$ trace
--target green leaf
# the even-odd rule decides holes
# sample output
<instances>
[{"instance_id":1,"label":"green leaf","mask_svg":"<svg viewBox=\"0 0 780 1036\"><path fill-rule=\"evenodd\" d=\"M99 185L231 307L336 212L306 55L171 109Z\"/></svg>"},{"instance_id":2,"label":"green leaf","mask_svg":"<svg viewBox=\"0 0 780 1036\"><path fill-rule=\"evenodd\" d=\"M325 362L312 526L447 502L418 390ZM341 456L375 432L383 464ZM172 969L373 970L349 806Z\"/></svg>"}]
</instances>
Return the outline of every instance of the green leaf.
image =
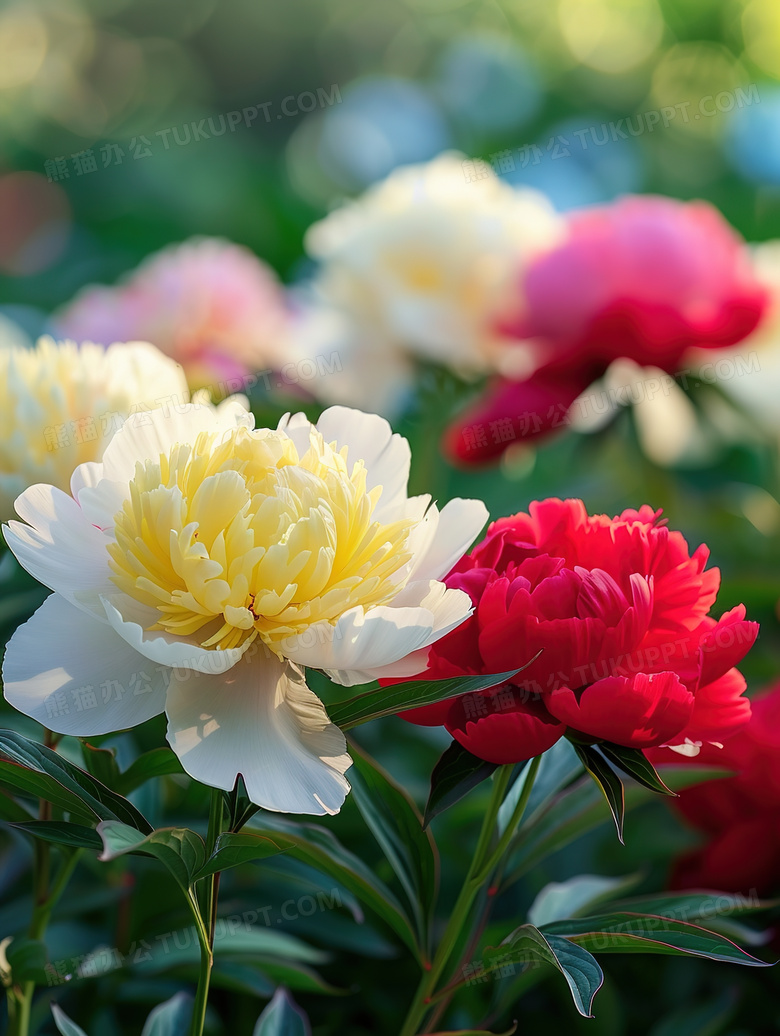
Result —
<instances>
[{"instance_id":1,"label":"green leaf","mask_svg":"<svg viewBox=\"0 0 780 1036\"><path fill-rule=\"evenodd\" d=\"M148 780L157 777L185 773L178 758L172 750L168 748L160 747L144 753L132 763L128 769L119 775L115 787L124 795L129 794Z\"/></svg>"},{"instance_id":2,"label":"green leaf","mask_svg":"<svg viewBox=\"0 0 780 1036\"><path fill-rule=\"evenodd\" d=\"M537 927L562 919L566 919L585 912L599 903L613 899L615 893L636 885L640 879L639 875L613 878L587 874L577 876L560 883L553 882L545 886L539 893L528 911L528 921Z\"/></svg>"},{"instance_id":3,"label":"green leaf","mask_svg":"<svg viewBox=\"0 0 780 1036\"><path fill-rule=\"evenodd\" d=\"M44 943L38 940L16 937L5 947L5 957L11 971L14 983L22 983L26 981L33 981L37 984L44 984L46 980L45 967L48 961L47 951Z\"/></svg>"},{"instance_id":4,"label":"green leaf","mask_svg":"<svg viewBox=\"0 0 780 1036\"><path fill-rule=\"evenodd\" d=\"M544 809L555 796L583 773L582 764L571 743L566 738L562 738L543 754L528 801L522 827L532 824L537 813ZM510 795L515 792L512 788Z\"/></svg>"},{"instance_id":5,"label":"green leaf","mask_svg":"<svg viewBox=\"0 0 780 1036\"><path fill-rule=\"evenodd\" d=\"M195 875L195 881L214 873L223 871L247 863L273 856L285 851L287 847L278 844L273 839L253 834L237 833L223 833L218 838L212 853Z\"/></svg>"},{"instance_id":6,"label":"green leaf","mask_svg":"<svg viewBox=\"0 0 780 1036\"><path fill-rule=\"evenodd\" d=\"M764 945L771 937L771 931L760 931L733 921L733 917L768 910L777 905L777 900L760 900L757 896L714 892L684 892L641 896L609 903L611 911L645 913L698 924L724 935L736 942L745 942L751 945Z\"/></svg>"},{"instance_id":7,"label":"green leaf","mask_svg":"<svg viewBox=\"0 0 780 1036\"><path fill-rule=\"evenodd\" d=\"M441 1031L431 1034L431 1036L514 1036L517 1030L517 1023L515 1022L510 1029L500 1034L495 1034L485 1030L449 1030L445 1032Z\"/></svg>"},{"instance_id":8,"label":"green leaf","mask_svg":"<svg viewBox=\"0 0 780 1036\"><path fill-rule=\"evenodd\" d=\"M608 743L599 743L598 747L608 761L616 765L640 784L649 790L662 794L675 797L677 793L669 789L664 783L654 767L641 750Z\"/></svg>"},{"instance_id":9,"label":"green leaf","mask_svg":"<svg viewBox=\"0 0 780 1036\"><path fill-rule=\"evenodd\" d=\"M192 886L195 875L205 864L205 846L202 838L196 832L182 828L159 829L146 836L128 825L113 821L99 823L97 831L103 842L104 851L99 859L109 861L128 853L153 856L162 862L185 892Z\"/></svg>"},{"instance_id":10,"label":"green leaf","mask_svg":"<svg viewBox=\"0 0 780 1036\"><path fill-rule=\"evenodd\" d=\"M490 688L508 680L522 670L518 669L504 673L491 675L458 677L444 680L417 680L371 689L359 695L328 705L327 710L331 721L344 731L365 722L414 708Z\"/></svg>"},{"instance_id":11,"label":"green leaf","mask_svg":"<svg viewBox=\"0 0 780 1036\"><path fill-rule=\"evenodd\" d=\"M551 964L559 970L567 982L577 1011L585 1017L591 1017L592 1002L603 982L603 974L596 960L588 951L564 938L541 931L532 925L526 924L517 929L497 947L488 947L483 955L483 965L487 971L494 970L510 963L528 963L538 959Z\"/></svg>"},{"instance_id":12,"label":"green leaf","mask_svg":"<svg viewBox=\"0 0 780 1036\"><path fill-rule=\"evenodd\" d=\"M103 784L110 788L116 788L119 774L119 768L116 762L114 749L105 749L94 746L82 740L81 745L82 754L86 769Z\"/></svg>"},{"instance_id":13,"label":"green leaf","mask_svg":"<svg viewBox=\"0 0 780 1036\"><path fill-rule=\"evenodd\" d=\"M103 848L103 843L98 833L93 828L73 823L54 821L29 821L22 823L17 823L10 825L24 833L43 841L75 848L84 848L98 851Z\"/></svg>"},{"instance_id":14,"label":"green leaf","mask_svg":"<svg viewBox=\"0 0 780 1036\"><path fill-rule=\"evenodd\" d=\"M3 790L0 790L0 819L10 823L23 823L34 818L32 814L20 804L16 802L14 798Z\"/></svg>"},{"instance_id":15,"label":"green leaf","mask_svg":"<svg viewBox=\"0 0 780 1036\"><path fill-rule=\"evenodd\" d=\"M87 1034L75 1023L68 1017L56 1003L51 1003L51 1009L55 1024L59 1033L63 1036L87 1036Z\"/></svg>"},{"instance_id":16,"label":"green leaf","mask_svg":"<svg viewBox=\"0 0 780 1036\"><path fill-rule=\"evenodd\" d=\"M642 953L688 955L726 962L759 967L772 966L747 953L729 939L700 926L659 916L627 912L617 912L608 914L559 921L543 926L544 935L560 935L595 953Z\"/></svg>"},{"instance_id":17,"label":"green leaf","mask_svg":"<svg viewBox=\"0 0 780 1036\"><path fill-rule=\"evenodd\" d=\"M487 762L473 755L460 745L457 741L453 740L449 747L445 750L432 771L430 792L425 809L423 827L426 828L432 819L459 801L494 772L498 765Z\"/></svg>"},{"instance_id":18,"label":"green leaf","mask_svg":"<svg viewBox=\"0 0 780 1036\"><path fill-rule=\"evenodd\" d=\"M67 799L63 808L73 813L73 798L82 804L81 814L85 807L101 820L119 821L147 834L153 829L144 816L126 799L112 791L85 771L73 765L53 751L10 730L0 730L0 752L18 767L26 769L28 775L32 773L48 776L70 795L56 797ZM55 798L49 798L54 804L61 805Z\"/></svg>"},{"instance_id":19,"label":"green leaf","mask_svg":"<svg viewBox=\"0 0 780 1036\"><path fill-rule=\"evenodd\" d=\"M0 758L0 786L15 794L22 794L37 800L41 798L70 814L73 818L88 824L94 823L95 816L92 810L87 807L79 796L61 786L57 781L45 774L35 772L15 763Z\"/></svg>"},{"instance_id":20,"label":"green leaf","mask_svg":"<svg viewBox=\"0 0 780 1036\"><path fill-rule=\"evenodd\" d=\"M513 855L511 876L505 884L509 884L551 854L604 823L605 819L601 792L588 776L555 797L521 825L519 842ZM662 771L665 783L674 790L682 790L706 780L731 776L728 770L685 765L664 767ZM625 812L656 798L655 794L635 783L625 789Z\"/></svg>"},{"instance_id":21,"label":"green leaf","mask_svg":"<svg viewBox=\"0 0 780 1036\"><path fill-rule=\"evenodd\" d=\"M427 946L429 924L437 889L437 862L430 834L423 830L421 817L410 797L373 761L369 759L353 744L349 744L353 765L350 771L350 783L357 806L363 818L395 872L406 894L415 919L420 946Z\"/></svg>"},{"instance_id":22,"label":"green leaf","mask_svg":"<svg viewBox=\"0 0 780 1036\"><path fill-rule=\"evenodd\" d=\"M392 892L361 860L342 845L328 829L311 824L298 824L264 812L250 821L250 830L244 830L238 838L269 838L288 851L291 856L311 866L335 879L386 922L417 957L419 951L411 921Z\"/></svg>"},{"instance_id":23,"label":"green leaf","mask_svg":"<svg viewBox=\"0 0 780 1036\"><path fill-rule=\"evenodd\" d=\"M294 1002L287 991L281 987L276 990L273 997L260 1016L253 1030L253 1036L311 1036L311 1029L307 1016Z\"/></svg>"},{"instance_id":24,"label":"green leaf","mask_svg":"<svg viewBox=\"0 0 780 1036\"><path fill-rule=\"evenodd\" d=\"M167 1001L155 1007L149 1015L143 1028L141 1036L183 1036L187 1033L192 1013L193 1003L192 997L186 993L180 992Z\"/></svg>"},{"instance_id":25,"label":"green leaf","mask_svg":"<svg viewBox=\"0 0 780 1036\"><path fill-rule=\"evenodd\" d=\"M623 784L605 759L591 746L575 744L575 750L586 770L594 780L604 796L614 820L619 841L624 845L623 830L625 807L625 798Z\"/></svg>"}]
</instances>

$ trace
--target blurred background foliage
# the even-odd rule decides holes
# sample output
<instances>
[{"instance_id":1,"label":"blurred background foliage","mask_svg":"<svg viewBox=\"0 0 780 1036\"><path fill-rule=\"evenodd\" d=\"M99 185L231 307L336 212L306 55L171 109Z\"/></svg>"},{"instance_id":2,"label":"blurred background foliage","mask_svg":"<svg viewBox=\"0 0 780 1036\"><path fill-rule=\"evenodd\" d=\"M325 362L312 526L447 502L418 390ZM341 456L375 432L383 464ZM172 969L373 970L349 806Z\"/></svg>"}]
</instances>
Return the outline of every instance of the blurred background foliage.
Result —
<instances>
[{"instance_id":1,"label":"blurred background foliage","mask_svg":"<svg viewBox=\"0 0 780 1036\"><path fill-rule=\"evenodd\" d=\"M448 147L494 162L508 181L540 187L563 210L635 191L711 200L750 241L780 237L780 6L776 0L385 0L167 0L5 0L0 6L0 309L34 334L45 328L48 314L90 281L110 283L152 251L195 234L218 235L247 245L291 283L309 271L301 240L310 222L402 163L427 160ZM462 390L440 372L426 372L417 404L400 429L413 439L415 489L439 497L480 496L495 516L520 510L541 495L581 496L592 513L652 503L695 545L706 541L724 577L718 610L745 601L749 616L763 622L759 644L742 665L752 692L780 674L780 643L776 607L780 589L780 516L777 449L759 440L725 449L718 463L701 469L659 469L641 454L628 413L597 435L564 434L538 449L509 449L499 468L464 473L449 468L436 452L439 432ZM610 958L594 1021L579 1020L546 971L521 1003L509 997L496 1019L605 1034L664 1036L777 1032L777 974L676 958ZM335 953L318 971L343 994L329 999L314 980L289 980L322 1033L392 1033L400 1003L410 997L417 976L382 929L365 927L359 939L344 909L284 923L282 930ZM120 865L82 865L52 928L53 956L85 953L99 945L122 945L186 925L157 870L134 862L135 884L127 885ZM639 874L639 891L663 888L671 855L697 840L659 801L630 816L623 849L607 822L518 884L497 904L497 916L517 920L544 884L580 873ZM191 963L164 970L133 968L75 982L62 1001L91 1034L138 1032L147 1010L192 975ZM361 729L359 741L422 801L445 734L390 719ZM215 983L213 1033L248 1033L272 982L261 971L226 965ZM289 898L311 878L268 864L234 873L222 903L225 914ZM20 837L2 836L0 935L22 928L29 909L29 847ZM482 789L433 824L446 865L444 896L453 896L484 802ZM186 782L174 779L144 791L151 817L172 822L205 817L206 808ZM341 815L326 823L360 856L378 864L380 856L350 799ZM141 731L112 738L122 754L163 743L164 729L155 721ZM645 131L624 138L609 126L641 115ZM3 722L36 737L34 726L3 705ZM234 128L214 137L208 126L233 112L242 113ZM496 991L478 986L463 996L463 1024L468 1024L470 997L488 998ZM30 614L42 595L27 582L8 591L30 595ZM646 113L667 107L676 115L649 127ZM192 139L202 119L209 139ZM713 99L699 119L702 98Z\"/></svg>"}]
</instances>

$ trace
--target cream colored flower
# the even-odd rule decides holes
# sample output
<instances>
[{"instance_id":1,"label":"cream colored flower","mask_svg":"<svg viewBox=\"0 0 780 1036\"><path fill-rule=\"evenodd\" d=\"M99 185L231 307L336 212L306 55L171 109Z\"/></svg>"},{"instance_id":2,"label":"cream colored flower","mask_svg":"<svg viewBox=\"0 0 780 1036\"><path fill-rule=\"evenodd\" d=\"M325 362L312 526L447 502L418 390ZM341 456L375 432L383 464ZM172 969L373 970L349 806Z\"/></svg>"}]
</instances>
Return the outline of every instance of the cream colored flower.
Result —
<instances>
[{"instance_id":1,"label":"cream colored flower","mask_svg":"<svg viewBox=\"0 0 780 1036\"><path fill-rule=\"evenodd\" d=\"M230 790L241 773L252 801L273 811L336 813L350 787L343 775L350 764L344 739L304 680L304 666L322 669L346 686L382 677L415 675L425 669L429 647L471 613L470 597L441 581L466 550L488 517L479 501L453 500L439 511L427 496L407 498L410 446L382 418L339 407L326 410L315 427L301 414L285 417L276 430L254 429L251 414L230 400L219 408L196 405L131 417L111 441L101 463L82 464L73 475L71 496L50 486L33 486L15 502L22 521L6 526L6 540L22 566L55 592L9 642L3 670L5 696L15 707L57 731L85 737L132 726L166 711L169 741L188 773L209 785Z\"/></svg>"},{"instance_id":2,"label":"cream colored flower","mask_svg":"<svg viewBox=\"0 0 780 1036\"><path fill-rule=\"evenodd\" d=\"M110 345L108 349L89 343L78 346L72 342L57 343L45 336L32 348L0 342L0 521L13 516L13 501L27 486L43 482L67 490L73 470L84 462L99 460L111 437L130 412L160 405L156 400L170 400L172 406L190 401L186 381L181 367L147 343L137 342Z\"/></svg>"},{"instance_id":3,"label":"cream colored flower","mask_svg":"<svg viewBox=\"0 0 780 1036\"><path fill-rule=\"evenodd\" d=\"M381 345L370 352L375 366L366 376L366 394L372 399L384 376L383 352L399 351L437 362L469 375L494 369L505 347L495 329L499 318L522 303L518 296L523 266L536 255L558 243L563 225L543 195L529 189L517 190L499 180L486 166L483 178L469 180L474 164L455 154L444 154L426 165L402 167L358 198L309 228L305 242L308 252L322 264L315 288L324 304L338 308L356 324L356 347L360 349L362 336Z\"/></svg>"}]
</instances>

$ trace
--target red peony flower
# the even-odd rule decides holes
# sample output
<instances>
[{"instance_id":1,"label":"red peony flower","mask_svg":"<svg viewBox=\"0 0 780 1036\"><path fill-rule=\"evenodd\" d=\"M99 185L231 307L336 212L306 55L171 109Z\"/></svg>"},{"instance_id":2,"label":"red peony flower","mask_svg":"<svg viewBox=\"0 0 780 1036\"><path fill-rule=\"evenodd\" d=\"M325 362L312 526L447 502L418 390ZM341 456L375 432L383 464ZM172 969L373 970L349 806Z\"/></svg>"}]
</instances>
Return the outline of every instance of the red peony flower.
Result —
<instances>
[{"instance_id":1,"label":"red peony flower","mask_svg":"<svg viewBox=\"0 0 780 1036\"><path fill-rule=\"evenodd\" d=\"M737 776L705 783L683 791L673 804L692 824L710 837L704 846L678 861L671 881L676 888L708 888L746 892L754 888L763 893L776 892L780 886L780 689L779 683L751 700L751 720L720 749L705 744L695 761L699 764L712 765L735 771ZM650 755L655 763L669 762L672 758L666 750L657 750Z\"/></svg>"},{"instance_id":2,"label":"red peony flower","mask_svg":"<svg viewBox=\"0 0 780 1036\"><path fill-rule=\"evenodd\" d=\"M469 594L475 606L472 616L432 647L425 679L509 671L531 663L507 685L406 712L403 717L416 724L443 725L470 752L495 764L521 761L544 751L567 732L641 749L666 744L693 755L704 742L720 743L748 722L750 711L743 677L734 667L754 643L759 625L746 621L743 605L716 620L708 616L719 589L720 571L705 568L710 551L702 545L691 554L682 534L670 530L651 507L624 511L620 516L588 515L582 501L550 499L530 504L529 511L492 522L484 540L457 564L444 582Z\"/></svg>"},{"instance_id":3,"label":"red peony flower","mask_svg":"<svg viewBox=\"0 0 780 1036\"><path fill-rule=\"evenodd\" d=\"M711 349L735 345L755 329L767 305L766 292L755 276L745 243L714 207L704 202L683 202L657 196L628 196L610 204L574 212L569 218L568 235L560 246L542 255L524 271L521 292L523 312L504 330L522 340L534 340L540 359L536 372L523 381L496 379L485 396L449 430L444 440L448 454L458 460L477 464L500 454L511 441L539 436L563 424L570 404L620 356L674 374L686 352L693 347ZM476 434L474 429L492 427L507 427L501 434Z\"/></svg>"}]
</instances>

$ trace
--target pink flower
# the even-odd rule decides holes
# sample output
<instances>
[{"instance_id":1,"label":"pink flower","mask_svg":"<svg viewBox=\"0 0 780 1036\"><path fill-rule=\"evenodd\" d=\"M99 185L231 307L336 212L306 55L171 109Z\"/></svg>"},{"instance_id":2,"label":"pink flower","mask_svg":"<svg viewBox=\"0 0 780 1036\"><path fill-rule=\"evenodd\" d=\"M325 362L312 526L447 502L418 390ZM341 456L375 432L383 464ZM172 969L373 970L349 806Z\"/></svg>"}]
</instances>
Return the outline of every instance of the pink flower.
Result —
<instances>
[{"instance_id":1,"label":"pink flower","mask_svg":"<svg viewBox=\"0 0 780 1036\"><path fill-rule=\"evenodd\" d=\"M510 441L541 435L565 423L566 413L573 400L621 356L674 374L689 349L718 349L740 342L757 326L767 304L767 293L755 276L745 244L715 208L702 201L684 202L656 196L626 197L610 204L572 213L565 242L537 258L524 272L521 286L522 310L503 330L521 340L532 340L539 365L530 378L520 381L496 379L485 397L455 424L446 437L447 452L459 461L478 463L501 454ZM484 443L475 443L475 427L510 421L502 436L487 434Z\"/></svg>"},{"instance_id":2,"label":"pink flower","mask_svg":"<svg viewBox=\"0 0 780 1036\"><path fill-rule=\"evenodd\" d=\"M283 291L272 270L245 248L219 239L202 238L171 246L151 256L116 287L92 286L86 288L55 317L59 332L78 341L93 341L105 345L118 341L142 340L151 342L182 365L192 388L242 377L255 370L277 368L284 362L284 342L287 320ZM218 395L231 391L230 385Z\"/></svg>"},{"instance_id":3,"label":"pink flower","mask_svg":"<svg viewBox=\"0 0 780 1036\"><path fill-rule=\"evenodd\" d=\"M492 522L485 539L457 564L444 583L469 594L475 609L470 617L432 647L423 679L506 672L526 666L509 684L404 713L409 722L443 726L474 755L496 763L518 762L544 751L568 731L634 748L669 745L686 754L694 754L704 741L721 742L749 721L750 704L742 695L746 683L735 667L754 642L759 625L746 621L743 605L716 620L709 616L721 579L717 569L706 569L709 552L704 545L691 553L681 533L670 531L650 507L624 511L620 516L588 515L581 500L550 499L530 504L529 511Z\"/></svg>"}]
</instances>

